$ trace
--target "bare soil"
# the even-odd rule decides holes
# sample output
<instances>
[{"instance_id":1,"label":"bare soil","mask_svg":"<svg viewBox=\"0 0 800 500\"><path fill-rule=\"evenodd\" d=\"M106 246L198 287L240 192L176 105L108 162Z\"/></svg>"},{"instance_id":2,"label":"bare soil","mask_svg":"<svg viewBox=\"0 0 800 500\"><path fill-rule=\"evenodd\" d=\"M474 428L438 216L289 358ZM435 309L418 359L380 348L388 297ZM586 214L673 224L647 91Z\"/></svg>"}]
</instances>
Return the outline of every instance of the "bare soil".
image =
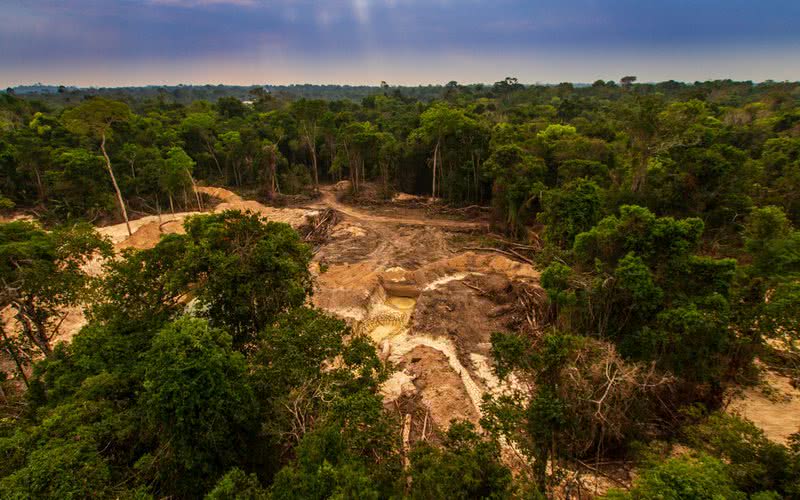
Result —
<instances>
[{"instance_id":1,"label":"bare soil","mask_svg":"<svg viewBox=\"0 0 800 500\"><path fill-rule=\"evenodd\" d=\"M787 444L789 436L800 431L800 390L792 385L790 379L772 370L763 369L761 384L755 387L747 388L735 395L728 407L729 411L742 416L750 420L763 430L769 439L782 444Z\"/></svg>"},{"instance_id":2,"label":"bare soil","mask_svg":"<svg viewBox=\"0 0 800 500\"><path fill-rule=\"evenodd\" d=\"M341 185L322 188L320 196L305 207L283 208L269 207L222 188L198 187L199 192L219 201L212 211L232 209L255 211L270 220L287 223L298 229L328 208L336 210L337 217L326 241L319 244L311 267L317 278L312 302L317 306L349 322L355 331L370 335L385 358L399 368L384 388L387 403L413 399L430 419L430 428L446 429L453 418L479 421L481 397L488 390L499 390L500 385L493 374L489 353L491 332L507 329L514 298L512 282L536 283L539 273L530 265L502 255L458 250L456 235L481 235L488 229L484 222L429 217L424 208L409 208L403 205L424 203L416 197L400 196L396 207L386 203L379 208L350 206L339 201L338 197L347 186ZM146 217L131 221L133 235L129 236L125 224L100 227L100 233L110 238L118 251L127 248L145 249L154 246L164 234L183 232L183 220L197 211ZM68 341L83 324L81 311L70 311L58 339ZM101 262L95 261L88 266L94 272L100 272Z\"/></svg>"}]
</instances>

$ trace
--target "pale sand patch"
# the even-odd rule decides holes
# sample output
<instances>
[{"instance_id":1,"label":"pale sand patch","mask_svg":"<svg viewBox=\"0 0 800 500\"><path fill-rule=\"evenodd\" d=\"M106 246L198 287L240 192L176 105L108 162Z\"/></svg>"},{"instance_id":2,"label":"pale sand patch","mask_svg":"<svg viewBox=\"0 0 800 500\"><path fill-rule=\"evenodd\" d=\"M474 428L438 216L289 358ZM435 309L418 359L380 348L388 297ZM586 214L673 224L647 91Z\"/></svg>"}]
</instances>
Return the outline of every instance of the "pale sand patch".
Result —
<instances>
[{"instance_id":1,"label":"pale sand patch","mask_svg":"<svg viewBox=\"0 0 800 500\"><path fill-rule=\"evenodd\" d=\"M750 420L757 426L763 430L769 439L782 444L786 444L790 435L800 431L800 390L792 386L790 379L772 371L765 370L763 374L763 381L769 388L768 394L760 387L747 388L729 404L728 411L738 414Z\"/></svg>"}]
</instances>

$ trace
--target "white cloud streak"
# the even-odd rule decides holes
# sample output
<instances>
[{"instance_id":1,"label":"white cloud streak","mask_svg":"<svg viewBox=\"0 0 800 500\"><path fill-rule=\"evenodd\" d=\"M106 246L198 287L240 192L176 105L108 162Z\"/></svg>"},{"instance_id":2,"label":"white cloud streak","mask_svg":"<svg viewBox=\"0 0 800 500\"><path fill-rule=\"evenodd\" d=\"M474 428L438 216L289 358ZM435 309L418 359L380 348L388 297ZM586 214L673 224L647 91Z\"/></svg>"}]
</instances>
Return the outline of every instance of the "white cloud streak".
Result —
<instances>
[{"instance_id":1,"label":"white cloud streak","mask_svg":"<svg viewBox=\"0 0 800 500\"><path fill-rule=\"evenodd\" d=\"M256 0L148 0L150 4L166 6L183 7L188 8L209 6L216 5L224 5L246 7L251 7L257 5Z\"/></svg>"}]
</instances>

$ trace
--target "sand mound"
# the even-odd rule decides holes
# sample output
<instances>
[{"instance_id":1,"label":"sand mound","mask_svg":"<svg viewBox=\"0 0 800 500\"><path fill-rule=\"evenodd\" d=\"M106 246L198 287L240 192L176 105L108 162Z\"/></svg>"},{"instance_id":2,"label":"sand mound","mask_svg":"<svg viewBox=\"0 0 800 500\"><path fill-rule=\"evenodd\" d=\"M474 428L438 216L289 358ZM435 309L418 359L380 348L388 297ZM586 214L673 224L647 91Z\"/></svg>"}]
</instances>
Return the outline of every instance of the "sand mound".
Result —
<instances>
[{"instance_id":1,"label":"sand mound","mask_svg":"<svg viewBox=\"0 0 800 500\"><path fill-rule=\"evenodd\" d=\"M408 202L427 201L428 198L421 196L416 195L412 195L407 193L397 192L393 197L393 201L398 202Z\"/></svg>"},{"instance_id":2,"label":"sand mound","mask_svg":"<svg viewBox=\"0 0 800 500\"><path fill-rule=\"evenodd\" d=\"M125 223L118 224L96 228L101 235L111 238L112 243L116 245L124 242L135 235L144 226L154 224L157 226L162 223L171 221L175 221L178 223L173 225L181 226L184 219L189 216L201 214L201 212L180 212L175 214L162 214L160 218L158 215L148 216L130 221L131 230L134 232L133 236L129 236L127 228ZM159 240L156 239L153 245Z\"/></svg>"},{"instance_id":3,"label":"sand mound","mask_svg":"<svg viewBox=\"0 0 800 500\"><path fill-rule=\"evenodd\" d=\"M183 232L183 221L189 216L202 214L204 212L182 212L174 214L163 214L159 216L148 216L129 221L133 234L129 236L127 227L124 223L98 228L99 233L110 238L117 249L129 248L144 249L153 247L159 240L162 234ZM222 200L215 208L214 212L229 210L251 211L257 213L271 221L286 223L296 228L304 224L307 218L316 215L319 211L300 209L267 207L256 201L244 200L238 195L226 189L217 187L197 187L197 191Z\"/></svg>"},{"instance_id":4,"label":"sand mound","mask_svg":"<svg viewBox=\"0 0 800 500\"><path fill-rule=\"evenodd\" d=\"M166 221L161 223L157 221L153 221L143 225L136 230L133 235L114 246L118 251L125 248L146 249L154 247L159 241L163 234L174 234L172 233L183 234L185 231L183 225L183 218Z\"/></svg>"},{"instance_id":5,"label":"sand mound","mask_svg":"<svg viewBox=\"0 0 800 500\"><path fill-rule=\"evenodd\" d=\"M480 417L462 381L462 376L451 367L447 355L438 349L423 345L418 345L402 356L402 364L406 373L413 379L415 387L422 398L423 404L429 408L432 421L438 428L447 429L452 419L459 419L468 420L477 424Z\"/></svg>"},{"instance_id":6,"label":"sand mound","mask_svg":"<svg viewBox=\"0 0 800 500\"><path fill-rule=\"evenodd\" d=\"M241 197L235 193L229 190L219 187L196 186L196 191L200 192L221 200L230 202L233 201L237 201L241 200Z\"/></svg>"},{"instance_id":7,"label":"sand mound","mask_svg":"<svg viewBox=\"0 0 800 500\"><path fill-rule=\"evenodd\" d=\"M296 228L305 224L308 217L313 217L320 212L316 210L312 210L289 208L278 208L268 207L258 202L249 200L240 200L224 202L215 207L215 212L220 212L226 210L230 210L251 211L257 213L271 221L277 222L286 223Z\"/></svg>"},{"instance_id":8,"label":"sand mound","mask_svg":"<svg viewBox=\"0 0 800 500\"><path fill-rule=\"evenodd\" d=\"M533 267L501 255L470 252L466 252L453 257L437 261L423 267L413 273L413 277L416 282L428 284L446 276L464 272L478 272L484 274L498 273L509 278L526 279L538 279L540 273Z\"/></svg>"}]
</instances>

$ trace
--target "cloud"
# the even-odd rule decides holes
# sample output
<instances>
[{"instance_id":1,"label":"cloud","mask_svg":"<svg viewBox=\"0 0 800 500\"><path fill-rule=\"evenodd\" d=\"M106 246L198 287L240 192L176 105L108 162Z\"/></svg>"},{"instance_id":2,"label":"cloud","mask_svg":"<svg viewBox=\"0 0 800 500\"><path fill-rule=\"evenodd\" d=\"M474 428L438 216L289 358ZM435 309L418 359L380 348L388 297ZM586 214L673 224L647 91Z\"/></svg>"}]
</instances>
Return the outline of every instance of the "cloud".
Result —
<instances>
[{"instance_id":1,"label":"cloud","mask_svg":"<svg viewBox=\"0 0 800 500\"><path fill-rule=\"evenodd\" d=\"M357 22L362 25L368 24L370 20L370 16L368 0L352 0L352 7L353 13Z\"/></svg>"},{"instance_id":2,"label":"cloud","mask_svg":"<svg viewBox=\"0 0 800 500\"><path fill-rule=\"evenodd\" d=\"M217 5L225 5L247 7L252 7L258 3L254 0L149 0L149 3L157 5L180 7L190 8Z\"/></svg>"},{"instance_id":3,"label":"cloud","mask_svg":"<svg viewBox=\"0 0 800 500\"><path fill-rule=\"evenodd\" d=\"M157 62L165 67L189 61L249 60L255 69L259 62L272 71L288 71L287 63L307 64L303 68L318 68L322 61L333 61L351 70L368 58L394 60L400 55L415 60L450 61L454 54L468 54L490 66L500 55L519 54L518 63L527 54L567 54L570 59L594 50L599 61L635 48L657 56L672 51L685 54L714 49L719 56L734 55L748 48L757 48L774 64L776 51L783 50L784 66L764 75L776 77L797 72L796 57L786 56L785 48L800 49L800 32L795 25L800 16L800 0L770 0L776 5L766 10L746 0L728 0L736 9L719 10L719 0L693 0L691 17L672 0L617 0L608 3L595 0L68 0L0 0L0 77L10 75L15 67L40 68L38 74L62 74L52 65L109 64L131 65ZM469 58L460 60L466 66L460 73L456 65L429 64L424 70L446 80L477 78ZM374 64L375 80L402 77L391 65ZM523 68L510 66L499 71L523 77ZM323 78L297 70L295 78L314 80ZM330 72L324 77L346 79L347 74ZM410 61L403 69L416 67ZM450 79L444 69L454 73ZM585 71L590 76L599 71Z\"/></svg>"}]
</instances>

